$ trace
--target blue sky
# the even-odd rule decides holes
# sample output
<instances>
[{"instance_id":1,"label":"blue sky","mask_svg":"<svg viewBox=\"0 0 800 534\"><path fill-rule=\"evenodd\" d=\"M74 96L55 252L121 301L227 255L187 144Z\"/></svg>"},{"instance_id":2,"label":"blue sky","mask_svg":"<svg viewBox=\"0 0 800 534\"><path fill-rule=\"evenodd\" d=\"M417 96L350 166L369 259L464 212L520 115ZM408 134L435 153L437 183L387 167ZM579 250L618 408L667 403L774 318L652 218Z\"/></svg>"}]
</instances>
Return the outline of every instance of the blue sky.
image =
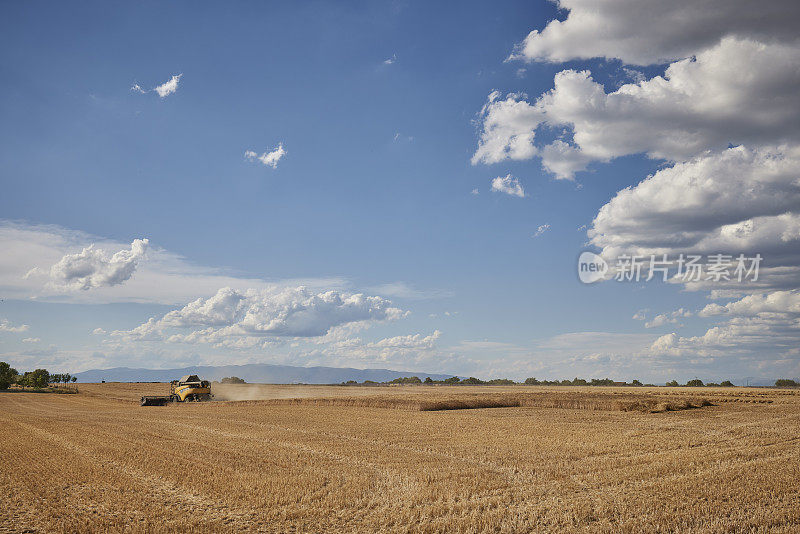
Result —
<instances>
[{"instance_id":1,"label":"blue sky","mask_svg":"<svg viewBox=\"0 0 800 534\"><path fill-rule=\"evenodd\" d=\"M664 56L643 59L638 52L602 49L603 41L567 27L589 52L571 50L542 32L528 55L526 36L570 15L571 1L560 10L550 2L465 2L456 8L432 2L296 3L58 3L30 2L3 5L0 20L0 155L3 191L0 207L7 253L0 285L0 318L9 326L0 333L0 354L20 368L42 365L67 370L118 366L172 367L179 364L256 362L384 367L488 376L611 376L618 379L719 378L797 373L796 355L777 352L766 367L746 350L733 362L700 338L721 319L699 315L715 288L645 283L580 284L575 263L583 249L612 254L613 231L596 226L601 239L589 244L594 217L623 190L702 153L696 147L607 145L580 137L600 119L549 110L550 123L521 126L536 132L536 154L521 158L500 154L497 161L472 161L502 101L534 106L562 71L587 69L606 94L662 76L672 61L724 47L726 36L758 42L759 34L736 35L723 24L686 52L679 27L671 38L650 44ZM149 339L126 338L124 332L237 283L240 290L266 288L269 296L252 297L284 319L275 294L309 305L308 296L332 291L381 298L404 313L390 317L370 306L356 317L314 315L329 330L319 337L261 329L220 333L212 341L166 342L174 330ZM53 281L55 263L93 244L108 256L130 248L134 239L148 239L146 254L133 260L129 278L104 278L88 289L69 287L77 275ZM566 139L591 161L562 177L543 165L544 146L556 139ZM794 136L790 128L779 140L707 133L701 149L722 154L731 146L758 150ZM692 318L647 328L632 316L642 309L648 317L692 309ZM492 179L510 174L524 189L524 198L491 190ZM181 279L171 294L161 282L143 286L147 273L168 272ZM268 153L280 145L286 150L273 168L243 154ZM796 295L795 285L782 283L757 289L766 300L774 290ZM224 328L216 322L164 323L164 328ZM656 354L650 345L675 331L668 353ZM179 74L176 90L162 98L153 90ZM291 299L276 289L300 285L311 289ZM658 123L616 125L621 129L658 130ZM648 251L646 243L627 236L627 246ZM514 129L525 118L497 115ZM722 305L755 292L729 292ZM678 115L692 95L671 103ZM246 338L250 346L233 348L233 340ZM751 250L750 244L731 248L731 253ZM506 61L516 49L522 57Z\"/></svg>"}]
</instances>

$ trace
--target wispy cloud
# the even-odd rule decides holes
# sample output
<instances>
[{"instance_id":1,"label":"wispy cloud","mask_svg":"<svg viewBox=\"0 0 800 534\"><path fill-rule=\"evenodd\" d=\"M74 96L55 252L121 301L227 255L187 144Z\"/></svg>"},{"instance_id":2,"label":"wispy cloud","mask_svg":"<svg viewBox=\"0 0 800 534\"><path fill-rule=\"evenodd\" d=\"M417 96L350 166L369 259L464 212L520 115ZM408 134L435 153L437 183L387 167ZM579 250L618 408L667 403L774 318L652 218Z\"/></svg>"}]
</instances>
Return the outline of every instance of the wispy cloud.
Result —
<instances>
[{"instance_id":1,"label":"wispy cloud","mask_svg":"<svg viewBox=\"0 0 800 534\"><path fill-rule=\"evenodd\" d=\"M367 287L366 289L374 292L382 296L410 299L434 299L452 296L451 292L445 290L435 289L419 289L403 281L396 281L398 282L387 283L379 285Z\"/></svg>"},{"instance_id":2,"label":"wispy cloud","mask_svg":"<svg viewBox=\"0 0 800 534\"><path fill-rule=\"evenodd\" d=\"M551 227L550 224L544 224L539 226L533 235L534 238L538 237L550 230Z\"/></svg>"},{"instance_id":3,"label":"wispy cloud","mask_svg":"<svg viewBox=\"0 0 800 534\"><path fill-rule=\"evenodd\" d=\"M331 289L349 287L350 281L341 278L331 277L279 280L268 280L238 276L220 269L195 265L183 257L151 244L147 245L147 261L139 262L134 275L120 285L94 284L91 291L75 291L62 284L50 284L50 267L57 264L67 257L81 254L83 250L90 247L94 251L103 251L108 260L121 250L131 253L132 245L77 231L50 225L30 225L0 220L0 258L0 294L6 299L31 299L73 303L96 303L131 302L169 304L183 304L202 295L212 295L221 287L231 287L242 290L249 288L258 289L301 285L311 288ZM26 279L25 274L36 266L45 267ZM90 274L94 276L107 271L108 264L99 271L95 269Z\"/></svg>"},{"instance_id":4,"label":"wispy cloud","mask_svg":"<svg viewBox=\"0 0 800 534\"><path fill-rule=\"evenodd\" d=\"M28 330L29 326L25 324L20 325L16 326L12 324L6 319L2 319L0 322L0 332L20 333Z\"/></svg>"}]
</instances>

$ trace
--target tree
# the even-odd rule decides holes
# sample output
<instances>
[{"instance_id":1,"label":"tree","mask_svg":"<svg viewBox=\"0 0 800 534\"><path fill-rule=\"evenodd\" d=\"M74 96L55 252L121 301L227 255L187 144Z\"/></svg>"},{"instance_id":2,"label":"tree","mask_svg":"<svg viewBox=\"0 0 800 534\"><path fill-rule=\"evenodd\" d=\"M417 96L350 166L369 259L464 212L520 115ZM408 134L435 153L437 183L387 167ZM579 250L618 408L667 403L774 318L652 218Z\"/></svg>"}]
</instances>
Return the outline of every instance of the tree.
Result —
<instances>
[{"instance_id":1,"label":"tree","mask_svg":"<svg viewBox=\"0 0 800 534\"><path fill-rule=\"evenodd\" d=\"M679 385L679 383L675 380L673 380L666 383L667 388L668 387L678 387Z\"/></svg>"},{"instance_id":2,"label":"tree","mask_svg":"<svg viewBox=\"0 0 800 534\"><path fill-rule=\"evenodd\" d=\"M54 373L49 375L49 383L57 384L67 384L70 380L72 378L70 374L66 373Z\"/></svg>"},{"instance_id":3,"label":"tree","mask_svg":"<svg viewBox=\"0 0 800 534\"><path fill-rule=\"evenodd\" d=\"M792 388L800 386L800 384L794 380L790 379L779 379L775 381L775 386L781 388Z\"/></svg>"},{"instance_id":4,"label":"tree","mask_svg":"<svg viewBox=\"0 0 800 534\"><path fill-rule=\"evenodd\" d=\"M18 373L16 369L10 367L10 365L6 362L0 362L0 390L8 389L12 383L14 383L18 375Z\"/></svg>"},{"instance_id":5,"label":"tree","mask_svg":"<svg viewBox=\"0 0 800 534\"><path fill-rule=\"evenodd\" d=\"M540 381L534 377L528 377L530 378L526 378L526 380L524 382L525 385L539 385L540 383Z\"/></svg>"},{"instance_id":6,"label":"tree","mask_svg":"<svg viewBox=\"0 0 800 534\"><path fill-rule=\"evenodd\" d=\"M636 387L642 386L642 384L638 379L634 379L631 384L633 386L638 386Z\"/></svg>"},{"instance_id":7,"label":"tree","mask_svg":"<svg viewBox=\"0 0 800 534\"><path fill-rule=\"evenodd\" d=\"M590 382L590 385L595 386L612 386L614 385L614 381L608 378L602 379L597 379L593 378Z\"/></svg>"},{"instance_id":8,"label":"tree","mask_svg":"<svg viewBox=\"0 0 800 534\"><path fill-rule=\"evenodd\" d=\"M19 375L15 378L15 384L23 388L27 387L27 376L28 372L23 374Z\"/></svg>"},{"instance_id":9,"label":"tree","mask_svg":"<svg viewBox=\"0 0 800 534\"><path fill-rule=\"evenodd\" d=\"M723 381L720 384L721 387L734 387L734 385L731 381L727 380Z\"/></svg>"},{"instance_id":10,"label":"tree","mask_svg":"<svg viewBox=\"0 0 800 534\"><path fill-rule=\"evenodd\" d=\"M50 373L45 369L37 369L31 372L26 372L23 377L26 386L37 388L46 388L50 381Z\"/></svg>"},{"instance_id":11,"label":"tree","mask_svg":"<svg viewBox=\"0 0 800 534\"><path fill-rule=\"evenodd\" d=\"M480 385L485 383L481 380L475 377L470 377L461 381L462 384L471 385Z\"/></svg>"},{"instance_id":12,"label":"tree","mask_svg":"<svg viewBox=\"0 0 800 534\"><path fill-rule=\"evenodd\" d=\"M422 382L419 377L414 376L410 377L400 377L393 380L389 383L396 384L421 384Z\"/></svg>"},{"instance_id":13,"label":"tree","mask_svg":"<svg viewBox=\"0 0 800 534\"><path fill-rule=\"evenodd\" d=\"M704 386L704 384L702 380L698 379L692 379L694 380L689 380L686 385L688 387L700 387Z\"/></svg>"},{"instance_id":14,"label":"tree","mask_svg":"<svg viewBox=\"0 0 800 534\"><path fill-rule=\"evenodd\" d=\"M230 376L232 377L226 377L221 379L221 383L224 384L246 384L245 380L235 376Z\"/></svg>"},{"instance_id":15,"label":"tree","mask_svg":"<svg viewBox=\"0 0 800 534\"><path fill-rule=\"evenodd\" d=\"M71 378L71 382L74 383L77 381L77 377L76 376L72 376Z\"/></svg>"}]
</instances>

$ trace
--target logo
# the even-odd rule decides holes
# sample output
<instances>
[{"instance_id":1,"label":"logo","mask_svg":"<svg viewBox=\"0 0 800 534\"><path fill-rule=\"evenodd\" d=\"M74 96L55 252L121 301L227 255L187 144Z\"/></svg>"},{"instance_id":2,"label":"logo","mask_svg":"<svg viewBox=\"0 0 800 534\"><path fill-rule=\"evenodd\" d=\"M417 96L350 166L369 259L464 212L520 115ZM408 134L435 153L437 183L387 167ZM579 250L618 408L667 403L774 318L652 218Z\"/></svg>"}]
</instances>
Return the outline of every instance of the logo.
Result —
<instances>
[{"instance_id":1,"label":"logo","mask_svg":"<svg viewBox=\"0 0 800 534\"><path fill-rule=\"evenodd\" d=\"M578 275L581 282L587 284L593 283L603 279L608 270L608 264L602 257L589 251L585 251L579 256L578 263Z\"/></svg>"}]
</instances>

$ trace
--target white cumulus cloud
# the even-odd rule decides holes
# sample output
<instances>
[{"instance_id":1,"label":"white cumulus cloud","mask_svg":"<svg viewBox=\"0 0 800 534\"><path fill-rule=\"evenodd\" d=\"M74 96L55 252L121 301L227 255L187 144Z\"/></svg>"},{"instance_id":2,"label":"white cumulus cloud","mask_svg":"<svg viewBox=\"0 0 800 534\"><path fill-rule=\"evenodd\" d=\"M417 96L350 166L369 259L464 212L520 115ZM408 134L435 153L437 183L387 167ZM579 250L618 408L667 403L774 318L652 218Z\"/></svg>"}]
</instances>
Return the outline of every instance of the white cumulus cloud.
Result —
<instances>
[{"instance_id":1,"label":"white cumulus cloud","mask_svg":"<svg viewBox=\"0 0 800 534\"><path fill-rule=\"evenodd\" d=\"M544 167L560 178L569 178L593 161L606 162L621 156L642 153L657 159L681 161L733 145L757 146L800 142L800 92L794 90L800 83L800 46L725 38L717 45L693 57L670 64L663 76L624 85L609 94L587 71L565 70L555 76L554 87L531 104L521 95L513 93L501 98L494 92L481 112L482 132L472 162L494 163L507 159L527 159L540 155ZM552 127L567 128L572 138L570 142L558 140L544 147L534 144L537 129L544 124Z\"/></svg>"},{"instance_id":2,"label":"white cumulus cloud","mask_svg":"<svg viewBox=\"0 0 800 534\"><path fill-rule=\"evenodd\" d=\"M511 59L556 62L599 57L620 59L629 64L646 65L689 57L715 45L724 37L730 35L768 41L779 39L795 40L798 36L797 21L800 17L800 4L792 0L773 0L759 3L748 0L602 0L558 0L559 8L570 11L565 20L552 20L541 31L533 30L516 49Z\"/></svg>"},{"instance_id":3,"label":"white cumulus cloud","mask_svg":"<svg viewBox=\"0 0 800 534\"><path fill-rule=\"evenodd\" d=\"M177 91L179 82L183 74L177 74L179 75L174 75L166 82L162 84L157 86L153 90L160 96L158 97L164 98L171 94L175 93Z\"/></svg>"},{"instance_id":4,"label":"white cumulus cloud","mask_svg":"<svg viewBox=\"0 0 800 534\"><path fill-rule=\"evenodd\" d=\"M490 191L503 193L508 195L522 198L525 197L524 189L518 179L509 174L503 177L497 177L492 180Z\"/></svg>"},{"instance_id":5,"label":"white cumulus cloud","mask_svg":"<svg viewBox=\"0 0 800 534\"><path fill-rule=\"evenodd\" d=\"M674 347L676 343L678 337L676 333L670 333L661 336L654 341L651 346L651 351L656 352L663 352L668 350Z\"/></svg>"},{"instance_id":6,"label":"white cumulus cloud","mask_svg":"<svg viewBox=\"0 0 800 534\"><path fill-rule=\"evenodd\" d=\"M44 273L49 279L49 284L54 287L75 290L85 290L120 285L131 278L145 254L149 243L149 239L136 239L132 242L129 250L121 250L111 255L104 249L97 248L93 245L88 246L78 253L65 255L55 264L46 271L39 268L32 269L26 276L31 277Z\"/></svg>"},{"instance_id":7,"label":"white cumulus cloud","mask_svg":"<svg viewBox=\"0 0 800 534\"><path fill-rule=\"evenodd\" d=\"M645 328L654 328L666 325L667 324L678 324L680 318L692 316L692 313L682 308L680 309L669 313L659 314L657 315L651 320L644 323ZM637 315L633 317L636 319L638 315L641 319L645 319L637 313Z\"/></svg>"},{"instance_id":8,"label":"white cumulus cloud","mask_svg":"<svg viewBox=\"0 0 800 534\"><path fill-rule=\"evenodd\" d=\"M266 151L259 155L259 154L254 151L249 150L245 152L245 158L251 161L255 160L260 162L264 165L269 167L276 168L279 161L286 155L286 151L283 147L282 142L277 147L270 151Z\"/></svg>"},{"instance_id":9,"label":"white cumulus cloud","mask_svg":"<svg viewBox=\"0 0 800 534\"><path fill-rule=\"evenodd\" d=\"M171 311L158 320L154 318L130 331L115 331L111 335L128 340L151 340L167 338L171 341L218 343L221 339L247 337L300 338L325 336L332 328L347 325L395 320L405 316L406 312L392 306L391 302L380 297L334 291L316 292L301 286L258 290L253 289L242 291L230 288L223 288L210 298L199 298L179 309ZM167 329L194 329L192 333L166 336Z\"/></svg>"},{"instance_id":10,"label":"white cumulus cloud","mask_svg":"<svg viewBox=\"0 0 800 534\"><path fill-rule=\"evenodd\" d=\"M790 316L800 317L800 290L796 290L770 292L765 294L761 293L748 295L737 301L728 302L724 305L713 303L704 307L699 314L706 317L719 315L738 316L757 316L761 314L784 314Z\"/></svg>"},{"instance_id":11,"label":"white cumulus cloud","mask_svg":"<svg viewBox=\"0 0 800 534\"><path fill-rule=\"evenodd\" d=\"M740 355L759 360L785 363L794 361L796 366L799 357L798 342L800 338L800 293L796 290L749 295L737 301L732 301L722 305L714 303L707 306L699 313L702 317L727 316L726 322L708 329L702 336L681 337L674 333L663 336L651 348L652 353L679 356L722 357L729 358Z\"/></svg>"},{"instance_id":12,"label":"white cumulus cloud","mask_svg":"<svg viewBox=\"0 0 800 534\"><path fill-rule=\"evenodd\" d=\"M600 248L604 257L611 262L622 254L651 255L668 254L673 258L682 253L713 254L723 250L731 254L745 253L749 258L761 253L764 259L758 287L783 287L800 284L800 149L796 146L779 146L754 149L739 147L712 153L660 170L635 186L623 189L599 210L588 232L591 244ZM689 288L700 289L704 284L695 284Z\"/></svg>"},{"instance_id":13,"label":"white cumulus cloud","mask_svg":"<svg viewBox=\"0 0 800 534\"><path fill-rule=\"evenodd\" d=\"M538 150L534 145L534 137L536 129L543 119L542 112L524 101L525 95L513 93L508 95L505 99L501 99L501 92L493 91L489 96L479 115L482 127L478 148L473 156L471 161L473 165L480 163L496 163L505 159L520 160L529 159L538 154Z\"/></svg>"},{"instance_id":14,"label":"white cumulus cloud","mask_svg":"<svg viewBox=\"0 0 800 534\"><path fill-rule=\"evenodd\" d=\"M665 365L710 366L724 357L743 368L798 369L800 330L796 296L800 282L800 126L800 44L800 4L791 0L757 3L746 0L674 0L558 0L566 16L530 33L511 56L511 60L559 62L593 58L620 59L620 71L628 82L611 91L587 70L569 69L556 73L552 89L531 100L525 94L492 92L479 115L480 132L472 163L492 164L508 159L541 158L542 167L557 177L569 179L594 163L607 163L624 156L642 154L664 163L661 169L639 183L623 189L599 210L587 234L609 263L623 255L677 257L680 253L708 256L719 253L763 257L758 281L672 281L692 290L710 290L710 299L739 298L730 302L709 304L698 315L722 321L694 338L669 333L650 343L649 354ZM646 318L644 313L635 314L648 328L676 324L689 313L682 310ZM644 71L627 67L668 63L662 74L647 79ZM538 142L546 131L556 134L553 142Z\"/></svg>"}]
</instances>

